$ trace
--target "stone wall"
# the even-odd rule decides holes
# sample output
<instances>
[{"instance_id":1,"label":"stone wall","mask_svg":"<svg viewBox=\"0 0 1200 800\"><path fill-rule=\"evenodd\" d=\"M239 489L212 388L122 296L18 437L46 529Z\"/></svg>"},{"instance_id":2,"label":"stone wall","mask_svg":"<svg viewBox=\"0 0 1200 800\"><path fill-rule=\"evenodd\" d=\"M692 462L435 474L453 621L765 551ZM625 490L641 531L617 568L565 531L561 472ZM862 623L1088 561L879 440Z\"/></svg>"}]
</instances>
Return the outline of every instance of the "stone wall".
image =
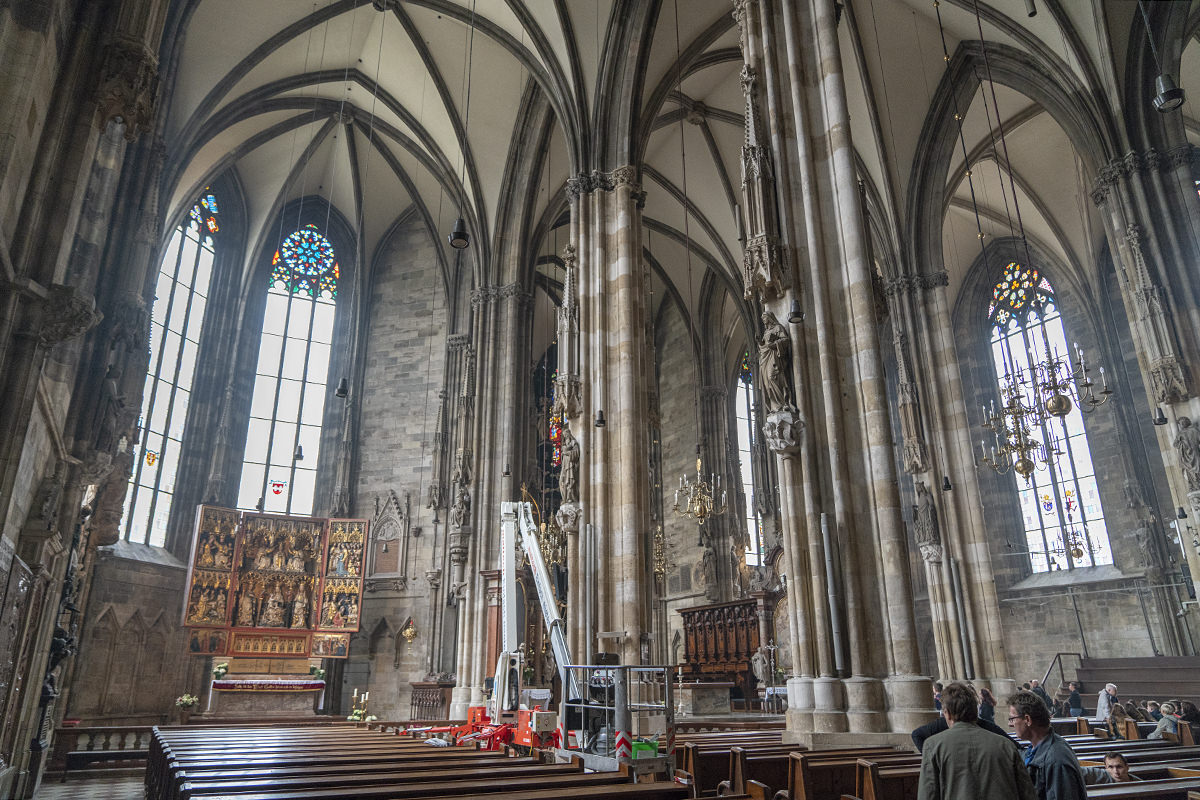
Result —
<instances>
[{"instance_id":1,"label":"stone wall","mask_svg":"<svg viewBox=\"0 0 1200 800\"><path fill-rule=\"evenodd\" d=\"M361 422L357 446L356 504L352 515L378 519L377 532L392 530L398 538L389 543L386 558L377 545L374 564L388 570L368 574L361 631L354 638L341 696L347 704L354 688L371 691L370 713L393 719L408 716L412 681L422 681L431 668L431 613L436 605L425 572L443 567L445 527L433 524L433 511L424 507L431 477L430 466L439 392L442 388L447 321L440 274L432 241L419 223L414 220L396 230L376 261L370 297ZM408 512L407 525L395 511L385 524L391 492ZM411 616L418 633L411 645L399 633Z\"/></svg>"},{"instance_id":2,"label":"stone wall","mask_svg":"<svg viewBox=\"0 0 1200 800\"><path fill-rule=\"evenodd\" d=\"M65 717L82 719L82 725L147 725L168 722L175 698L185 692L202 695L210 659L185 656L185 632L180 626L187 566L163 549L122 541L99 549L92 588L81 632L74 679Z\"/></svg>"},{"instance_id":3,"label":"stone wall","mask_svg":"<svg viewBox=\"0 0 1200 800\"><path fill-rule=\"evenodd\" d=\"M672 509L681 474L694 477L698 410L696 404L693 352L684 319L675 303L666 302L659 315L655 328L655 345L657 356L657 387L661 420L661 460L663 521L667 564L665 605L668 629L666 637L668 660L672 663L683 658L682 644L675 653L670 646L677 632L682 631L682 622L675 610L709 602L700 565L704 551L698 546L699 532L696 522L676 515Z\"/></svg>"}]
</instances>

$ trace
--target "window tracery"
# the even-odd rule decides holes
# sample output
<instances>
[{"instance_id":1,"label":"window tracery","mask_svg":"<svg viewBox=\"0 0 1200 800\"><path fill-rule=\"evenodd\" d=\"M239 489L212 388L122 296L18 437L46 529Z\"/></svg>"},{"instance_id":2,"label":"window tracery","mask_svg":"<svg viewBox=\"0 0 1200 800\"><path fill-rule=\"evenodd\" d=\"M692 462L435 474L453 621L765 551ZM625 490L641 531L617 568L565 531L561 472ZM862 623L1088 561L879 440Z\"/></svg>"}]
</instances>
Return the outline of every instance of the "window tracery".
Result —
<instances>
[{"instance_id":1,"label":"window tracery","mask_svg":"<svg viewBox=\"0 0 1200 800\"><path fill-rule=\"evenodd\" d=\"M1018 482L1018 498L1032 571L1044 572L1113 563L1094 466L1081 411L1076 407L1063 417L1050 417L1035 434L1044 442L1058 441L1058 453L1044 470L1035 470L1028 481ZM1012 262L1006 266L1002 278L994 287L987 315L991 352L997 382L1012 370L1028 373L1042 358L1047 347L1069 359L1074 349L1069 347L1054 290L1048 279L1036 268Z\"/></svg>"}]
</instances>

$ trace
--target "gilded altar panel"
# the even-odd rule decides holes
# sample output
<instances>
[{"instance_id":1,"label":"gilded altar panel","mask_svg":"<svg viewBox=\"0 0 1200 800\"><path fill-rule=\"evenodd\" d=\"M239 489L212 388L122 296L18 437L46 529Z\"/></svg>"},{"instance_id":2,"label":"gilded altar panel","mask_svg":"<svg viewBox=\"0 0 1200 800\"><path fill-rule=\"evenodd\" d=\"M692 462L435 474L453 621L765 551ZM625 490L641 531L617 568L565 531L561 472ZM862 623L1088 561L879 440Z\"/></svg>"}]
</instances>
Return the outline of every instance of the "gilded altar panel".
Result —
<instances>
[{"instance_id":1,"label":"gilded altar panel","mask_svg":"<svg viewBox=\"0 0 1200 800\"><path fill-rule=\"evenodd\" d=\"M190 627L188 652L197 656L223 655L265 658L347 657L349 633L359 630L367 527L366 520L316 518L245 512L203 505L198 507L189 571L189 591L183 612L185 626ZM309 636L316 629L335 632Z\"/></svg>"}]
</instances>

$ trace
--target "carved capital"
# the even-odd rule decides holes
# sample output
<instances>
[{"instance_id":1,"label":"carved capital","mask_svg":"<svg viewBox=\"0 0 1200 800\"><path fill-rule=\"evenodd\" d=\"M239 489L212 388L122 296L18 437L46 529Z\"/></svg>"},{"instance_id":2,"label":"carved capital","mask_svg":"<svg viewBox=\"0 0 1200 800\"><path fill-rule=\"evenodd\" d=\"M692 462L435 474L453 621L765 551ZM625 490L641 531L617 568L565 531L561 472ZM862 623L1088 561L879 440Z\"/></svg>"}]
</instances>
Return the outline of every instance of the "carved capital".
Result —
<instances>
[{"instance_id":1,"label":"carved capital","mask_svg":"<svg viewBox=\"0 0 1200 800\"><path fill-rule=\"evenodd\" d=\"M119 36L110 41L105 49L98 90L98 125L102 129L113 119L125 122L125 138L132 142L140 133L149 132L153 121L155 100L158 84L158 62L153 51L137 38Z\"/></svg>"},{"instance_id":2,"label":"carved capital","mask_svg":"<svg viewBox=\"0 0 1200 800\"><path fill-rule=\"evenodd\" d=\"M785 457L794 456L800 449L806 425L795 408L783 408L772 412L768 414L763 426L763 432L769 448L778 455Z\"/></svg>"},{"instance_id":3,"label":"carved capital","mask_svg":"<svg viewBox=\"0 0 1200 800\"><path fill-rule=\"evenodd\" d=\"M503 300L515 300L519 308L527 308L531 307L535 296L530 292L524 290L520 283L515 282L499 287L496 291L496 298Z\"/></svg>"},{"instance_id":4,"label":"carved capital","mask_svg":"<svg viewBox=\"0 0 1200 800\"><path fill-rule=\"evenodd\" d=\"M75 287L58 284L49 286L48 293L42 304L41 322L36 333L37 339L42 345L50 347L75 338L85 333L97 324L103 319L103 314L96 309L94 298L81 292Z\"/></svg>"},{"instance_id":5,"label":"carved capital","mask_svg":"<svg viewBox=\"0 0 1200 800\"><path fill-rule=\"evenodd\" d=\"M943 559L943 546L940 544L922 544L919 549L923 560L930 564L941 564Z\"/></svg>"},{"instance_id":6,"label":"carved capital","mask_svg":"<svg viewBox=\"0 0 1200 800\"><path fill-rule=\"evenodd\" d=\"M453 334L447 337L447 346L450 351L454 352L463 350L469 347L470 339L469 334ZM445 399L444 390L440 396L442 400Z\"/></svg>"},{"instance_id":7,"label":"carved capital","mask_svg":"<svg viewBox=\"0 0 1200 800\"><path fill-rule=\"evenodd\" d=\"M484 305L489 304L495 300L497 293L497 287L493 286L481 286L472 290L471 295L471 305L473 309L478 309Z\"/></svg>"}]
</instances>

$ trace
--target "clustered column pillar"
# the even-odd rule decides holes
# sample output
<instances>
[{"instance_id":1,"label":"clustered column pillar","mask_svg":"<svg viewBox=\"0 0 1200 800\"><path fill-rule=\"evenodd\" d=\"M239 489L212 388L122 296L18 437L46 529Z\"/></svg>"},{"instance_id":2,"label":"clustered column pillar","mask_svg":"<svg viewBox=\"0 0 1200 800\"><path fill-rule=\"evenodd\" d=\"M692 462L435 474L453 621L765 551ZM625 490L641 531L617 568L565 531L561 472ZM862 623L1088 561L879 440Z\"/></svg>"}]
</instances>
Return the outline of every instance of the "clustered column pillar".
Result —
<instances>
[{"instance_id":1,"label":"clustered column pillar","mask_svg":"<svg viewBox=\"0 0 1200 800\"><path fill-rule=\"evenodd\" d=\"M747 131L743 152L743 190L746 237L743 275L747 296L757 298L764 310L758 388L767 413L763 433L778 459L784 544L789 560L788 603L795 626L794 662L800 674L789 681L789 727L797 733L907 731L929 719L929 679L920 675L906 533L901 515L881 352L874 319L872 269L868 259L832 0L734 0L734 15L741 32Z\"/></svg>"},{"instance_id":2,"label":"clustered column pillar","mask_svg":"<svg viewBox=\"0 0 1200 800\"><path fill-rule=\"evenodd\" d=\"M623 664L640 663L642 634L649 631L653 585L644 540L651 535L650 506L649 443L645 428L649 413L646 359L651 351L646 340L645 279L641 261L641 192L634 167L625 166L608 173L596 171L579 175L568 182L572 215L572 240L579 261L579 376L587 376L581 386L580 413L571 420L573 433L580 445L580 526L590 524L595 546L580 554L570 579L583 590L577 606L570 609L570 628L585 628L584 638L600 634L612 635L603 649L619 652ZM583 619L588 607L596 609L592 621ZM602 411L604 427L593 424Z\"/></svg>"}]
</instances>

